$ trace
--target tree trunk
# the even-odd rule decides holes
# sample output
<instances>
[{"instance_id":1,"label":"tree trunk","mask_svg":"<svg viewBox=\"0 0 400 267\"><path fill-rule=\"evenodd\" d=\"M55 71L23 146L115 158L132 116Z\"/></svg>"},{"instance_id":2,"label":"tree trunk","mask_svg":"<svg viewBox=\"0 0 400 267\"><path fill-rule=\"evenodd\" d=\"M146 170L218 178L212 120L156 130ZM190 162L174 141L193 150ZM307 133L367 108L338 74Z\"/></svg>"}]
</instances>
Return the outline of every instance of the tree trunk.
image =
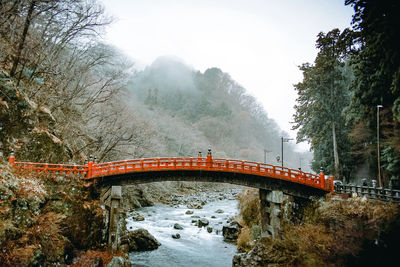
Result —
<instances>
[{"instance_id":1,"label":"tree trunk","mask_svg":"<svg viewBox=\"0 0 400 267\"><path fill-rule=\"evenodd\" d=\"M31 23L31 18L36 2L37 1L33 0L30 4L29 8L28 13L25 20L24 27L20 42L18 48L17 53L14 59L12 68L10 74L10 76L14 76L16 72L24 46L26 37Z\"/></svg>"},{"instance_id":2,"label":"tree trunk","mask_svg":"<svg viewBox=\"0 0 400 267\"><path fill-rule=\"evenodd\" d=\"M335 124L336 123L332 122L332 132L333 142L334 160L334 175L335 177L339 177L339 158L337 148L336 135Z\"/></svg>"}]
</instances>

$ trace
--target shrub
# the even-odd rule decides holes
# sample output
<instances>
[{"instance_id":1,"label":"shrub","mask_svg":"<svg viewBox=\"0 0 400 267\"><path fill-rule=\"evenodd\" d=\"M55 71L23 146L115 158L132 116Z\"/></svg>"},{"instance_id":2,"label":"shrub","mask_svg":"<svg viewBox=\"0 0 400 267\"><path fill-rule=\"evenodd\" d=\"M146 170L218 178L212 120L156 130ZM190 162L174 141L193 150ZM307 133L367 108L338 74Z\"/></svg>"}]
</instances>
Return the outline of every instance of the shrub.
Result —
<instances>
[{"instance_id":1,"label":"shrub","mask_svg":"<svg viewBox=\"0 0 400 267\"><path fill-rule=\"evenodd\" d=\"M247 227L243 227L245 228L242 228L237 241L237 246L239 251L248 251L251 249L252 245L251 232L249 228Z\"/></svg>"}]
</instances>

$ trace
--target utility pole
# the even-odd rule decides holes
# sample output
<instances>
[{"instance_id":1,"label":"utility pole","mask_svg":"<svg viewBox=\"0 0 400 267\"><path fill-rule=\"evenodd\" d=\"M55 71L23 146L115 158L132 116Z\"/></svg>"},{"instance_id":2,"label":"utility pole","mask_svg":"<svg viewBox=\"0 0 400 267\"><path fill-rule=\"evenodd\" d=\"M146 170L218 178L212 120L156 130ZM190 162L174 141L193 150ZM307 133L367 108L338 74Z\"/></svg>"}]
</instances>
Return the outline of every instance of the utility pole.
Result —
<instances>
[{"instance_id":1,"label":"utility pole","mask_svg":"<svg viewBox=\"0 0 400 267\"><path fill-rule=\"evenodd\" d=\"M264 150L264 163L266 163L267 155L268 152L272 152L272 151L265 149Z\"/></svg>"},{"instance_id":2,"label":"utility pole","mask_svg":"<svg viewBox=\"0 0 400 267\"><path fill-rule=\"evenodd\" d=\"M281 166L284 167L284 163L283 150L284 152L283 147L283 143L285 142L289 142L289 141L294 139L290 138L287 138L281 137Z\"/></svg>"},{"instance_id":3,"label":"utility pole","mask_svg":"<svg viewBox=\"0 0 400 267\"><path fill-rule=\"evenodd\" d=\"M377 105L377 153L378 171L378 177L379 187L380 187L384 186L382 184L380 162L380 155L379 132L379 108L380 108L384 107L381 105Z\"/></svg>"}]
</instances>

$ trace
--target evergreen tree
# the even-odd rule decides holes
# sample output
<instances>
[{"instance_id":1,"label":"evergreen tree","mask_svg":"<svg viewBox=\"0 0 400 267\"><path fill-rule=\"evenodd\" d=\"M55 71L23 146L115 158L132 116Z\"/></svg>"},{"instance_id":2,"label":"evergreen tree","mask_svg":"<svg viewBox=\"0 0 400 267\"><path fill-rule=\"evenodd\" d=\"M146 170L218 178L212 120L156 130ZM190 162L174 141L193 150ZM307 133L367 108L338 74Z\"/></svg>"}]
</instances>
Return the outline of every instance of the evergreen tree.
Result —
<instances>
[{"instance_id":1,"label":"evergreen tree","mask_svg":"<svg viewBox=\"0 0 400 267\"><path fill-rule=\"evenodd\" d=\"M348 87L350 82L351 72L345 63L353 36L353 32L347 29L341 33L338 29L334 29L326 34L321 32L318 35L316 46L319 50L314 65L307 63L300 66L304 76L303 81L295 85L298 95L293 129L298 129L297 141L299 142L308 140L314 153L314 158L312 167L317 173L321 167L326 173L330 173L339 176L348 178L350 173L350 162L348 132L342 112L349 102L349 96Z\"/></svg>"}]
</instances>

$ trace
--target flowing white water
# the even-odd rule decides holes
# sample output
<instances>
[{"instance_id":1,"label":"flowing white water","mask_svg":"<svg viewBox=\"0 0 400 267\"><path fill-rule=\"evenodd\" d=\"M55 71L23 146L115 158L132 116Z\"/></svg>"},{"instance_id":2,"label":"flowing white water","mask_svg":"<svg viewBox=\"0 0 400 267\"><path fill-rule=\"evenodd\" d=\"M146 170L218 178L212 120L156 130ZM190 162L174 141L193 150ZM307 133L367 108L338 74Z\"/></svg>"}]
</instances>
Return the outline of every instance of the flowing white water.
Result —
<instances>
[{"instance_id":1,"label":"flowing white water","mask_svg":"<svg viewBox=\"0 0 400 267\"><path fill-rule=\"evenodd\" d=\"M212 266L225 267L232 266L232 259L236 251L236 245L229 243L223 241L222 231L222 227L230 217L237 215L238 211L237 204L237 200L229 200L228 199L211 202L203 206L203 209L192 209L194 213L189 215L184 213L189 209L183 205L174 207L158 204L152 207L141 208L137 211L145 216L145 221L133 221L131 217L127 219L127 226L129 230L133 230L141 228L147 229L162 244L157 250L142 252L135 252L130 254L130 258L133 266L163 267L166 266L187 267L198 266ZM213 230L213 233L208 233L205 227L199 228L192 223L192 220L199 220L191 216L197 216L208 219ZM179 224L185 229L181 230L177 230L173 228L175 223ZM173 239L171 235L178 233L181 235L181 239ZM219 209L223 210L223 213L215 213ZM217 218L210 218L214 216Z\"/></svg>"}]
</instances>

